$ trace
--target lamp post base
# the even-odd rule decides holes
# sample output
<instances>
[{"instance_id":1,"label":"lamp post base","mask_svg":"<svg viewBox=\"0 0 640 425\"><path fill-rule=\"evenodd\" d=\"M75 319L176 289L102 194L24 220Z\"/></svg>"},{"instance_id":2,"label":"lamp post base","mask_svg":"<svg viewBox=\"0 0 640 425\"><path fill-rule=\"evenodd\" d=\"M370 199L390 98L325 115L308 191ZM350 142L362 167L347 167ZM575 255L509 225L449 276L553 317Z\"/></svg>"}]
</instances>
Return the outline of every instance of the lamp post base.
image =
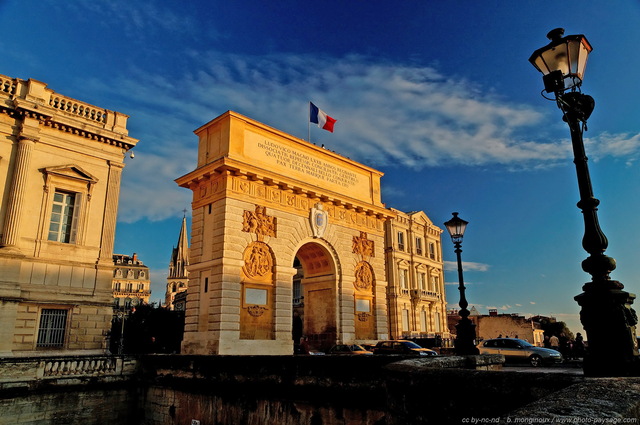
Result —
<instances>
[{"instance_id":1,"label":"lamp post base","mask_svg":"<svg viewBox=\"0 0 640 425\"><path fill-rule=\"evenodd\" d=\"M574 298L581 307L580 318L587 335L588 348L583 365L585 376L602 377L640 376L640 359L636 334L637 315L631 306L636 296L618 288L622 288L621 283L614 281L608 281L608 287L598 288L592 282L585 285L584 292Z\"/></svg>"},{"instance_id":2,"label":"lamp post base","mask_svg":"<svg viewBox=\"0 0 640 425\"><path fill-rule=\"evenodd\" d=\"M475 329L476 325L467 317L463 317L456 326L456 331L457 335L454 344L456 355L475 355L479 354L479 350L475 345L476 334Z\"/></svg>"}]
</instances>

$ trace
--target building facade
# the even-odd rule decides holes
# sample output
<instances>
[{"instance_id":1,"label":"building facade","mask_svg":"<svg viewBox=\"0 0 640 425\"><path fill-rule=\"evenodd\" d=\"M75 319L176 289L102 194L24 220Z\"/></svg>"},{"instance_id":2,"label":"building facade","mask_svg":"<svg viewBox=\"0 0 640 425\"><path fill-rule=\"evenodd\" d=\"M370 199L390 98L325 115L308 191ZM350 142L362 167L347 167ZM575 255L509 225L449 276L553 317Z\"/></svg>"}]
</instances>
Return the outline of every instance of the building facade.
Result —
<instances>
[{"instance_id":1,"label":"building facade","mask_svg":"<svg viewBox=\"0 0 640 425\"><path fill-rule=\"evenodd\" d=\"M382 204L380 190L380 172L236 113L229 111L196 130L199 142L197 167L194 171L176 180L179 185L192 190L192 233L184 335L182 354L293 354L294 303L303 298L303 318L299 324L311 348L327 348L339 341L365 342L388 338L384 237L384 221L395 215ZM299 293L293 294L293 278L298 273Z\"/></svg>"},{"instance_id":2,"label":"building facade","mask_svg":"<svg viewBox=\"0 0 640 425\"><path fill-rule=\"evenodd\" d=\"M446 344L451 338L447 324L441 237L442 229L434 225L423 211L407 213L391 208L395 214L395 218L385 223L385 252L388 287L387 294L389 317L389 329L392 338L439 338Z\"/></svg>"},{"instance_id":3,"label":"building facade","mask_svg":"<svg viewBox=\"0 0 640 425\"><path fill-rule=\"evenodd\" d=\"M113 291L113 308L122 311L129 311L136 306L142 304L148 304L151 294L150 284L151 284L149 269L138 257L135 252L132 256L117 254L113 254L113 262L114 266L112 287Z\"/></svg>"},{"instance_id":4,"label":"building facade","mask_svg":"<svg viewBox=\"0 0 640 425\"><path fill-rule=\"evenodd\" d=\"M104 352L106 334L110 327L113 300L112 295L113 249L120 182L125 153L136 145L138 141L128 136L126 115L91 105L54 92L43 83L32 79L24 80L0 75L0 222L0 355L36 355L43 351L65 354L76 352Z\"/></svg>"},{"instance_id":5,"label":"building facade","mask_svg":"<svg viewBox=\"0 0 640 425\"><path fill-rule=\"evenodd\" d=\"M165 294L165 307L173 311L176 307L174 302L177 295L187 291L188 285L189 247L188 243L187 224L186 217L183 217L182 223L177 244L172 250L171 260L170 261ZM179 308L183 310L186 302L186 297L181 297Z\"/></svg>"}]
</instances>

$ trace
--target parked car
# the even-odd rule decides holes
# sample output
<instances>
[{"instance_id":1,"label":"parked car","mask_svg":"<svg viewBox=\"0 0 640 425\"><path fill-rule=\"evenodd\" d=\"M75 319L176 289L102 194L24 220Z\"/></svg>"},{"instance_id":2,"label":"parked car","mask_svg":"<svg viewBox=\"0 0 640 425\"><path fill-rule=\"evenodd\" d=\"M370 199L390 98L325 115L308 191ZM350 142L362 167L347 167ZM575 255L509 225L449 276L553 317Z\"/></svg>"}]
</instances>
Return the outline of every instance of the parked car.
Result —
<instances>
[{"instance_id":1,"label":"parked car","mask_svg":"<svg viewBox=\"0 0 640 425\"><path fill-rule=\"evenodd\" d=\"M509 362L528 362L531 366L535 367L557 363L561 363L563 359L561 353L555 350L535 346L524 340L512 338L499 338L486 340L477 345L481 354L500 354L505 356L505 360Z\"/></svg>"},{"instance_id":2,"label":"parked car","mask_svg":"<svg viewBox=\"0 0 640 425\"><path fill-rule=\"evenodd\" d=\"M333 355L372 355L373 353L367 350L363 347L359 345L355 344L339 344L334 346L329 350L328 354Z\"/></svg>"},{"instance_id":3,"label":"parked car","mask_svg":"<svg viewBox=\"0 0 640 425\"><path fill-rule=\"evenodd\" d=\"M379 341L373 349L374 354L406 355L423 356L433 356L438 355L436 351L429 349L423 348L411 341L405 340L388 340L386 341Z\"/></svg>"},{"instance_id":4,"label":"parked car","mask_svg":"<svg viewBox=\"0 0 640 425\"><path fill-rule=\"evenodd\" d=\"M375 347L375 344L361 344L360 346L364 348L366 350L370 352L374 352L373 351Z\"/></svg>"}]
</instances>

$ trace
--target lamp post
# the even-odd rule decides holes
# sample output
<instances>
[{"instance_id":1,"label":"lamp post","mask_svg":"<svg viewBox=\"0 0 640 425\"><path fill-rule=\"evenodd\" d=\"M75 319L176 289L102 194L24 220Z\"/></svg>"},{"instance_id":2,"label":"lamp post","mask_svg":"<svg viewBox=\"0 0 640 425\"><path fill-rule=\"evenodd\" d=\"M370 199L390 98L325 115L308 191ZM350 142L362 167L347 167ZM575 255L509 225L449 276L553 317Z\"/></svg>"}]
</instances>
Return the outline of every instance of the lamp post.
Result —
<instances>
[{"instance_id":1,"label":"lamp post","mask_svg":"<svg viewBox=\"0 0 640 425\"><path fill-rule=\"evenodd\" d=\"M621 283L611 279L609 275L616 267L615 260L604 254L609 242L600 227L597 214L599 200L594 197L583 141L583 132L586 128L586 122L594 109L595 103L592 97L580 92L588 55L593 49L584 35L570 35L563 37L565 29L557 28L548 33L549 44L535 51L529 60L537 70L543 73L544 91L554 94L554 98L543 97L556 101L570 130L580 198L577 205L582 211L585 230L581 245L590 256L582 262L582 269L592 276L592 280L583 286L583 293L574 298L581 307L580 318L587 334L588 352L584 362L585 374L591 376L625 376L638 374L638 351L635 330L637 319L635 311L631 308L635 295L624 291Z\"/></svg>"},{"instance_id":2,"label":"lamp post","mask_svg":"<svg viewBox=\"0 0 640 425\"><path fill-rule=\"evenodd\" d=\"M465 294L466 289L464 285L461 256L461 245L464 233L468 222L458 217L458 212L453 212L453 218L444 223L450 235L455 248L457 259L459 286L458 288L460 293L459 311L460 319L456 327L455 351L457 355L467 355L480 354L475 344L476 335L475 330L475 326L468 317L470 313L467 308L468 304Z\"/></svg>"},{"instance_id":3,"label":"lamp post","mask_svg":"<svg viewBox=\"0 0 640 425\"><path fill-rule=\"evenodd\" d=\"M121 330L118 347L118 354L120 355L124 354L124 338L125 322L126 314L124 310L122 311L118 311L116 316L120 319L121 323Z\"/></svg>"}]
</instances>

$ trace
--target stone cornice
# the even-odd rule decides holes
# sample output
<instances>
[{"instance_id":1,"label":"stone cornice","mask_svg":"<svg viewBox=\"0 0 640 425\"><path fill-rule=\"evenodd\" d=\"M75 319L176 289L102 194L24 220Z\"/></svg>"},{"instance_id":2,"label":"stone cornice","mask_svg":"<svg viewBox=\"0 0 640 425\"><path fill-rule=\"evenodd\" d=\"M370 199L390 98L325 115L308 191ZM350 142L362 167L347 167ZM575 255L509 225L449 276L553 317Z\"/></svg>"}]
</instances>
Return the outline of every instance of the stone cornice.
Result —
<instances>
[{"instance_id":1,"label":"stone cornice","mask_svg":"<svg viewBox=\"0 0 640 425\"><path fill-rule=\"evenodd\" d=\"M47 88L45 84L35 80L12 79L0 74L0 113L4 113L16 119L32 118L38 120L43 126L121 148L126 151L134 147L139 141L128 136L126 126L128 116L124 114L91 105L59 94Z\"/></svg>"},{"instance_id":2,"label":"stone cornice","mask_svg":"<svg viewBox=\"0 0 640 425\"><path fill-rule=\"evenodd\" d=\"M219 179L222 175L238 178L307 198L312 202L322 202L353 211L384 220L392 219L397 216L392 210L357 200L298 181L292 180L269 171L251 167L237 161L225 157L197 169L190 173L175 180L178 185L196 191L200 187L201 183ZM202 197L196 195L194 199L194 207Z\"/></svg>"}]
</instances>

